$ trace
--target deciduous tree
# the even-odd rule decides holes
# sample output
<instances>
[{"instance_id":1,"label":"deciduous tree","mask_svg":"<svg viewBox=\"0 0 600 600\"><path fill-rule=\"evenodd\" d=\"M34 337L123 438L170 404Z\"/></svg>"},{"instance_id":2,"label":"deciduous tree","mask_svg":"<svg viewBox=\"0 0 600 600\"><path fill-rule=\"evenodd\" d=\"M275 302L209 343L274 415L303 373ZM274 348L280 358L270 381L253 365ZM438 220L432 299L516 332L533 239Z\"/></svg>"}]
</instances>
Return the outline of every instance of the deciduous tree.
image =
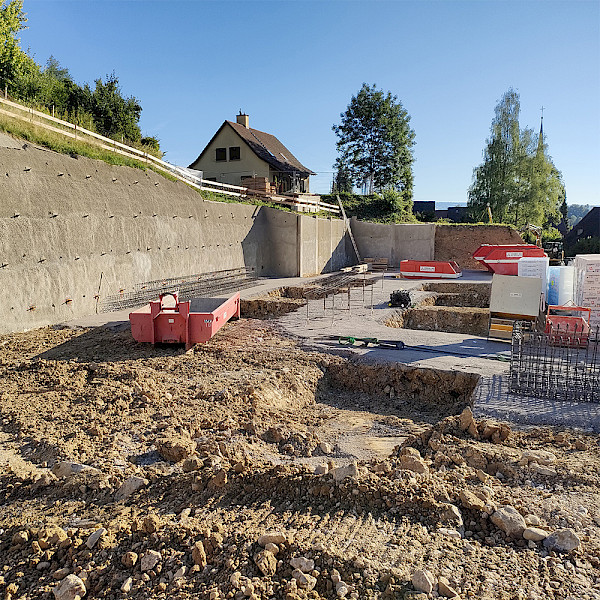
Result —
<instances>
[{"instance_id":1,"label":"deciduous tree","mask_svg":"<svg viewBox=\"0 0 600 600\"><path fill-rule=\"evenodd\" d=\"M521 129L519 123L520 103L519 94L510 88L495 107L495 115L491 128L491 134L483 153L484 162L474 170L473 181L468 193L470 212L475 219L483 219L489 204L495 221L512 223L519 227L529 223L544 226L557 225L560 221L561 211L566 195L560 172L556 168L548 154L542 128L537 137L531 129Z\"/></svg>"},{"instance_id":2,"label":"deciduous tree","mask_svg":"<svg viewBox=\"0 0 600 600\"><path fill-rule=\"evenodd\" d=\"M357 95L352 97L347 109L341 116L341 123L332 127L338 137L337 146L339 156L336 166L337 170L344 168L357 186L367 185L370 193L392 187L401 194L405 202L412 201L413 174L412 170L415 133L409 126L410 117L398 99L389 92L385 93L374 86L363 84Z\"/></svg>"},{"instance_id":3,"label":"deciduous tree","mask_svg":"<svg viewBox=\"0 0 600 600\"><path fill-rule=\"evenodd\" d=\"M4 90L5 85L9 85L18 73L21 67L26 60L27 56L21 49L17 34L26 27L27 18L22 9L23 5L22 0L13 0L9 2L2 0L0 3L0 84Z\"/></svg>"}]
</instances>

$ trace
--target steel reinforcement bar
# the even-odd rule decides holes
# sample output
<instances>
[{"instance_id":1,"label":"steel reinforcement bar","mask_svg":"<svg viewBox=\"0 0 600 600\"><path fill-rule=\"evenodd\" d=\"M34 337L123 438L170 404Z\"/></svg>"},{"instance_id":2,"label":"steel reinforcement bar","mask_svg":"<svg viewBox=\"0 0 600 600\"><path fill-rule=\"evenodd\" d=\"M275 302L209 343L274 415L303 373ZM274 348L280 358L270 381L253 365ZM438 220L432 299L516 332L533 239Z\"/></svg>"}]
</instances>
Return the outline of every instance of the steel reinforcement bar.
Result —
<instances>
[{"instance_id":1,"label":"steel reinforcement bar","mask_svg":"<svg viewBox=\"0 0 600 600\"><path fill-rule=\"evenodd\" d=\"M244 267L235 269L217 271L140 283L135 285L133 290L109 296L103 299L100 306L100 312L111 312L128 308L137 307L157 298L161 294L178 291L180 300L189 300L193 298L214 297L252 286L257 281L257 276L253 268Z\"/></svg>"},{"instance_id":2,"label":"steel reinforcement bar","mask_svg":"<svg viewBox=\"0 0 600 600\"><path fill-rule=\"evenodd\" d=\"M510 371L510 391L522 395L555 400L573 401L600 402L600 326L591 329L563 328L554 328L550 333L526 331L518 321L513 328Z\"/></svg>"}]
</instances>

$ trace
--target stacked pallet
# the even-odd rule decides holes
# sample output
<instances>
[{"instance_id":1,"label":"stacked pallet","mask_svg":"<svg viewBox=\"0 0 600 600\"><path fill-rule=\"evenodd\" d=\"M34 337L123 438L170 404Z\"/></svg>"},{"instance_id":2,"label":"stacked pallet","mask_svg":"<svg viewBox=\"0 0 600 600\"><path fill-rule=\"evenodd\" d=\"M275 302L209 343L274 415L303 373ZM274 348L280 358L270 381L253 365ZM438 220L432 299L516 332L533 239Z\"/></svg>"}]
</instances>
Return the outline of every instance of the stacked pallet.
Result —
<instances>
[{"instance_id":1,"label":"stacked pallet","mask_svg":"<svg viewBox=\"0 0 600 600\"><path fill-rule=\"evenodd\" d=\"M248 189L248 190L265 193L271 193L271 185L266 177L249 177L242 180L242 185Z\"/></svg>"},{"instance_id":2,"label":"stacked pallet","mask_svg":"<svg viewBox=\"0 0 600 600\"><path fill-rule=\"evenodd\" d=\"M600 326L600 254L577 255L573 264L575 268L575 301L577 305L591 309L590 322L590 327Z\"/></svg>"},{"instance_id":3,"label":"stacked pallet","mask_svg":"<svg viewBox=\"0 0 600 600\"><path fill-rule=\"evenodd\" d=\"M593 255L578 255L573 264L575 268L575 303L591 309L590 322L590 327L600 326L600 255L597 254Z\"/></svg>"},{"instance_id":4,"label":"stacked pallet","mask_svg":"<svg viewBox=\"0 0 600 600\"><path fill-rule=\"evenodd\" d=\"M387 258L364 258L362 262L366 264L371 265L371 270L374 271L384 272L388 270L388 262L389 262Z\"/></svg>"}]
</instances>

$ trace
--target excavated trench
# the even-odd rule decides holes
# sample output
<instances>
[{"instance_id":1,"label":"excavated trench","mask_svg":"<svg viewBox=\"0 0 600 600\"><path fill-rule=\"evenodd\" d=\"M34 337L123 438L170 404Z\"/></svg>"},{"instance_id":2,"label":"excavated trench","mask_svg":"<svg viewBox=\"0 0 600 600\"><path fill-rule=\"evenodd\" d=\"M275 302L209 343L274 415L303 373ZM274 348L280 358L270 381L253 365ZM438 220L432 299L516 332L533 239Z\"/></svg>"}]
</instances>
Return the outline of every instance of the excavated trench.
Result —
<instances>
[{"instance_id":1,"label":"excavated trench","mask_svg":"<svg viewBox=\"0 0 600 600\"><path fill-rule=\"evenodd\" d=\"M325 380L314 391L314 401L336 406L432 423L449 415L459 414L470 402L480 376L469 373L420 368L397 363L368 364L332 356L327 362ZM446 331L461 331L484 334L487 330L487 320L490 286L486 285L428 283L421 286L419 307L396 313L405 327ZM314 290L304 286L279 288L259 297L243 300L241 306L242 317L249 319L271 319L292 312L305 305L307 292L314 295ZM392 428L387 435L393 436L398 433ZM476 321L481 316L481 323Z\"/></svg>"},{"instance_id":2,"label":"excavated trench","mask_svg":"<svg viewBox=\"0 0 600 600\"><path fill-rule=\"evenodd\" d=\"M268 319L277 317L292 312L305 305L306 301L303 296L305 288L301 287L284 287L273 290L265 295L255 297L248 299L242 299L240 304L241 314L242 318Z\"/></svg>"},{"instance_id":3,"label":"excavated trench","mask_svg":"<svg viewBox=\"0 0 600 600\"><path fill-rule=\"evenodd\" d=\"M336 389L343 393L356 392L367 394L373 407L384 406L398 414L415 409L439 418L454 414L458 414L467 406L471 404L471 396L480 377L476 374L457 371L445 371L427 368L417 368L400 363L373 363L365 364L354 361L345 360L330 364L328 370L329 383Z\"/></svg>"},{"instance_id":4,"label":"excavated trench","mask_svg":"<svg viewBox=\"0 0 600 600\"><path fill-rule=\"evenodd\" d=\"M460 333L481 336L487 336L489 316L489 305L491 288L490 284L473 284L443 283L426 283L416 290L418 294L415 305L403 310L400 309L384 323L388 326L411 329Z\"/></svg>"},{"instance_id":5,"label":"excavated trench","mask_svg":"<svg viewBox=\"0 0 600 600\"><path fill-rule=\"evenodd\" d=\"M305 286L286 286L275 289L263 295L241 300L241 317L248 318L267 319L277 317L294 311L301 307L306 305L307 299L321 299L344 292L350 288L365 287L373 284L373 280L365 280L359 277L332 275L318 283Z\"/></svg>"}]
</instances>

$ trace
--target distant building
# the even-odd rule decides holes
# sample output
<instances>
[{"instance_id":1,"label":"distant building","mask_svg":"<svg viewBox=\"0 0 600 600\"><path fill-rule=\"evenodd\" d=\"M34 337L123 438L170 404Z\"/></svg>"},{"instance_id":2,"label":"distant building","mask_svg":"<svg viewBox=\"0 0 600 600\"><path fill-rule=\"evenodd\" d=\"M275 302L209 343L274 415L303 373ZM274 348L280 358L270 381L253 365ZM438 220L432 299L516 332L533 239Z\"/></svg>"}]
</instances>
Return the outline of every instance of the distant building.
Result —
<instances>
[{"instance_id":1,"label":"distant building","mask_svg":"<svg viewBox=\"0 0 600 600\"><path fill-rule=\"evenodd\" d=\"M594 207L575 225L571 231L566 234L564 241L566 246L570 247L580 240L592 237L600 237L600 207Z\"/></svg>"},{"instance_id":2,"label":"distant building","mask_svg":"<svg viewBox=\"0 0 600 600\"><path fill-rule=\"evenodd\" d=\"M309 193L309 177L316 174L300 163L294 156L275 136L249 127L249 116L240 112L235 123L226 120L221 126L197 158L188 168L204 172L204 179L225 183L244 186L246 180L255 182L259 179L263 180L270 190L279 194L288 192Z\"/></svg>"},{"instance_id":3,"label":"distant building","mask_svg":"<svg viewBox=\"0 0 600 600\"><path fill-rule=\"evenodd\" d=\"M419 213L424 216L427 213L435 214L435 201L413 201L413 214Z\"/></svg>"},{"instance_id":4,"label":"distant building","mask_svg":"<svg viewBox=\"0 0 600 600\"><path fill-rule=\"evenodd\" d=\"M467 216L468 212L468 206L455 206L447 208L448 214L447 218L454 222L464 222Z\"/></svg>"},{"instance_id":5,"label":"distant building","mask_svg":"<svg viewBox=\"0 0 600 600\"><path fill-rule=\"evenodd\" d=\"M436 219L447 219L454 222L464 222L467 216L467 206L459 206L449 207L446 209L435 209L435 201L413 201L413 214L420 214L423 218L431 220Z\"/></svg>"}]
</instances>

